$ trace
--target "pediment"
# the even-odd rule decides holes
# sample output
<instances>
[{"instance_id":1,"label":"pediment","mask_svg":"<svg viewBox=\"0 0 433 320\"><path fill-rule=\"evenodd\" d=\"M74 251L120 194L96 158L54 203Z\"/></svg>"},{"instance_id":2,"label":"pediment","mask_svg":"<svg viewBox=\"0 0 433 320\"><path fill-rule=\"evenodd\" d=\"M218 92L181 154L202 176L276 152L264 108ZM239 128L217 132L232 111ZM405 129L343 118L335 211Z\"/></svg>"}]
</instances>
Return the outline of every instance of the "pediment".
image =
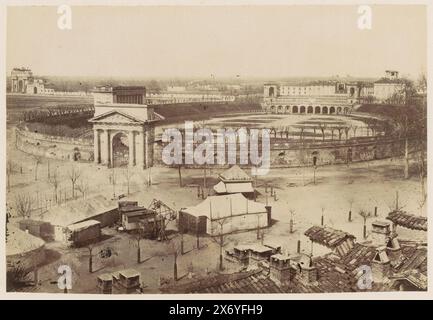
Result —
<instances>
[{"instance_id":1,"label":"pediment","mask_svg":"<svg viewBox=\"0 0 433 320\"><path fill-rule=\"evenodd\" d=\"M89 120L90 122L97 123L99 122L104 123L120 123L124 124L131 123L141 123L143 122L130 115L114 110L103 114L99 115Z\"/></svg>"}]
</instances>

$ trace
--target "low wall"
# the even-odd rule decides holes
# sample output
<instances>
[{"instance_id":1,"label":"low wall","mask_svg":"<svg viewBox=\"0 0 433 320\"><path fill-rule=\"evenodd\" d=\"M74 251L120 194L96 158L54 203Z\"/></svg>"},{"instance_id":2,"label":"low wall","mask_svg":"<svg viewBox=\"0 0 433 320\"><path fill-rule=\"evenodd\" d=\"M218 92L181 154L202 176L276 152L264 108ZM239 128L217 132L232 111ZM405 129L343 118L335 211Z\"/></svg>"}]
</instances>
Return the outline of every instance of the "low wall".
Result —
<instances>
[{"instance_id":1,"label":"low wall","mask_svg":"<svg viewBox=\"0 0 433 320\"><path fill-rule=\"evenodd\" d=\"M93 142L85 139L53 136L28 131L25 127L16 127L15 131L16 143L16 148L30 154L55 159L75 161L93 161Z\"/></svg>"},{"instance_id":2,"label":"low wall","mask_svg":"<svg viewBox=\"0 0 433 320\"><path fill-rule=\"evenodd\" d=\"M301 143L285 142L280 141L271 143L271 167L294 167L320 165L344 164L352 162L358 162L403 156L404 152L405 139L379 137L360 140L347 140L328 142ZM27 153L49 158L73 161L93 161L93 142L85 139L60 137L46 135L29 131L24 128L16 128L16 145L18 149ZM153 152L154 156L153 162L155 166L166 166L161 157L164 145L160 143L155 143ZM197 168L202 167L197 165L186 165L187 168ZM409 143L409 152L412 152L413 143ZM237 163L241 163L238 158Z\"/></svg>"},{"instance_id":3,"label":"low wall","mask_svg":"<svg viewBox=\"0 0 433 320\"><path fill-rule=\"evenodd\" d=\"M375 139L372 138L362 142L358 141L346 141L314 143L271 143L270 158L271 167L277 168L311 166L315 165L319 166L323 165L346 164L352 162L358 162L383 159L402 156L404 152L405 143L404 139L385 139L387 138ZM154 146L154 165L159 166L166 166L161 157L164 145L159 143ZM190 168L203 168L199 165L183 165L183 167ZM413 143L409 143L409 153L414 152ZM229 165L216 165L209 165L212 167L229 167ZM261 153L261 147L259 147L259 156ZM238 154L237 163L240 163ZM228 159L226 147L226 160ZM214 163L218 163L216 157ZM249 167L248 165L243 167Z\"/></svg>"}]
</instances>

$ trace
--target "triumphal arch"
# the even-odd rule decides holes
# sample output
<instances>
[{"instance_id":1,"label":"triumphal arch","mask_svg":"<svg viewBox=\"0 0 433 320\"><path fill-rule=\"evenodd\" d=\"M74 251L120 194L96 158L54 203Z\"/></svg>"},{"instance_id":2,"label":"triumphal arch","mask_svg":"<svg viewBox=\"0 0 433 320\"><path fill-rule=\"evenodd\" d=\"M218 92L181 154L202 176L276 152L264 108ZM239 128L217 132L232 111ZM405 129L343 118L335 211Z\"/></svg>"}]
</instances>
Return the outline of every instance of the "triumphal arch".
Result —
<instances>
[{"instance_id":1,"label":"triumphal arch","mask_svg":"<svg viewBox=\"0 0 433 320\"><path fill-rule=\"evenodd\" d=\"M109 167L130 166L134 166L142 168L147 168L153 166L153 148L155 136L155 123L163 118L155 113L153 107L146 105L146 91L145 87L132 86L122 87L101 86L93 89L95 113L93 118L89 120L93 125L94 137L94 159L95 163L105 165Z\"/></svg>"}]
</instances>

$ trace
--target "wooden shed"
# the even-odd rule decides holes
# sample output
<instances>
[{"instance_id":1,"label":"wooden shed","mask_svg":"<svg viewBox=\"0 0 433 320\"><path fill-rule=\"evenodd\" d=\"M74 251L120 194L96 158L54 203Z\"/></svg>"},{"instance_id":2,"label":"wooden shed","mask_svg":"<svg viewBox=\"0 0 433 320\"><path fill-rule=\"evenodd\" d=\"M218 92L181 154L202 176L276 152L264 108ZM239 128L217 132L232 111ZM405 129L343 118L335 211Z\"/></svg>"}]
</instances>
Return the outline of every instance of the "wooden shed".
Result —
<instances>
[{"instance_id":1,"label":"wooden shed","mask_svg":"<svg viewBox=\"0 0 433 320\"><path fill-rule=\"evenodd\" d=\"M89 220L78 223L72 224L67 227L67 239L72 245L77 246L81 246L90 243L98 241L101 235L101 222L94 220Z\"/></svg>"}]
</instances>

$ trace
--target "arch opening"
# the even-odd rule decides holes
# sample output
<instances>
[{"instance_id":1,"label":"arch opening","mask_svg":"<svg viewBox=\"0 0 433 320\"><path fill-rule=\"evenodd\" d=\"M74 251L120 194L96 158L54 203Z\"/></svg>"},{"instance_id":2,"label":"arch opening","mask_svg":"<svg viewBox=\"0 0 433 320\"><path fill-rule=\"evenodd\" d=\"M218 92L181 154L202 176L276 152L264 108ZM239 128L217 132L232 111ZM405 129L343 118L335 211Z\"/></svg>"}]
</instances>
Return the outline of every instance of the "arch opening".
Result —
<instances>
[{"instance_id":1,"label":"arch opening","mask_svg":"<svg viewBox=\"0 0 433 320\"><path fill-rule=\"evenodd\" d=\"M126 134L122 132L120 132L115 135L114 136L112 140L112 166L115 167L123 167L128 166L129 160L129 145L128 138Z\"/></svg>"}]
</instances>

